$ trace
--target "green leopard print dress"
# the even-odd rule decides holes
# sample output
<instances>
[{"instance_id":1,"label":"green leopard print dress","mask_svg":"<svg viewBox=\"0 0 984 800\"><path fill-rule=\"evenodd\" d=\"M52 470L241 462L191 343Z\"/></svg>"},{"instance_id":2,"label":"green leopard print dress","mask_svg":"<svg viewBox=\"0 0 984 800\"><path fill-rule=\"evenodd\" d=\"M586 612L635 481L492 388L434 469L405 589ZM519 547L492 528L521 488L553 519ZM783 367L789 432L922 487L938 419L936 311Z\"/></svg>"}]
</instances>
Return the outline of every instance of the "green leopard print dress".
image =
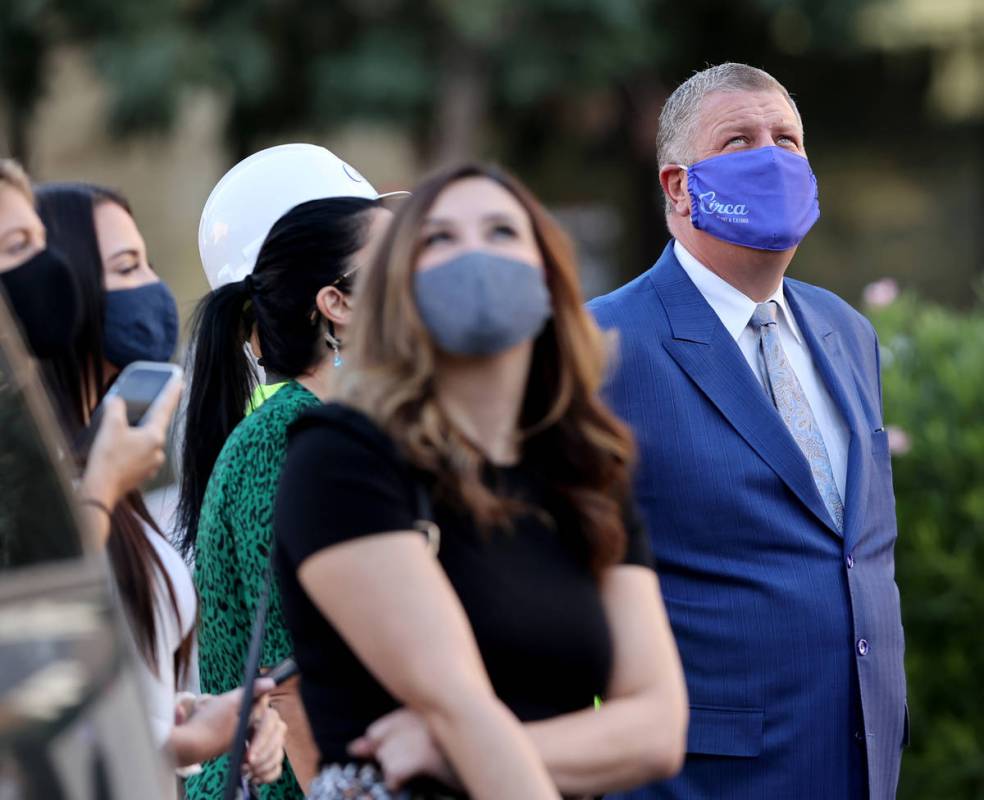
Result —
<instances>
[{"instance_id":1,"label":"green leopard print dress","mask_svg":"<svg viewBox=\"0 0 984 800\"><path fill-rule=\"evenodd\" d=\"M198 526L194 577L199 596L200 615L198 633L201 691L218 695L241 685L254 616L273 542L273 510L279 478L286 453L288 427L304 410L320 405L317 397L292 380L237 426L224 445L209 481ZM292 654L293 649L283 616L279 590L273 581L260 665L269 668ZM222 797L229 762L225 756L205 764L202 772L187 779L185 789L189 800L212 800ZM259 787L261 800L291 800L304 797L286 761L282 778L272 785Z\"/></svg>"}]
</instances>

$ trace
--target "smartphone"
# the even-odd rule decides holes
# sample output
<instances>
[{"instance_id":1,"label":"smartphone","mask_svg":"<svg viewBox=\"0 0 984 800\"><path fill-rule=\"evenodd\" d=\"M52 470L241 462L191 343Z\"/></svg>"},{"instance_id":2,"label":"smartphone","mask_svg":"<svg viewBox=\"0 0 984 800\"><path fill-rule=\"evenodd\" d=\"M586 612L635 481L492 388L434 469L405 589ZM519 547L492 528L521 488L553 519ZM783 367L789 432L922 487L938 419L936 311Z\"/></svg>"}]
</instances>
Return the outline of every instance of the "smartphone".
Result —
<instances>
[{"instance_id":1,"label":"smartphone","mask_svg":"<svg viewBox=\"0 0 984 800\"><path fill-rule=\"evenodd\" d=\"M132 427L142 424L155 402L172 382L182 380L182 368L170 363L142 361L136 361L125 367L111 387L94 413L89 424L76 441L76 452L79 457L85 458L100 426L105 402L111 397L120 396L125 402L127 420Z\"/></svg>"},{"instance_id":2,"label":"smartphone","mask_svg":"<svg viewBox=\"0 0 984 800\"><path fill-rule=\"evenodd\" d=\"M261 677L272 679L277 686L279 686L300 672L298 665L293 658L288 657L262 675Z\"/></svg>"},{"instance_id":3,"label":"smartphone","mask_svg":"<svg viewBox=\"0 0 984 800\"><path fill-rule=\"evenodd\" d=\"M142 423L157 399L172 382L179 381L182 376L182 368L170 363L138 361L130 364L123 370L107 393L103 401L114 396L122 397L125 402L128 422L132 426L138 426Z\"/></svg>"}]
</instances>

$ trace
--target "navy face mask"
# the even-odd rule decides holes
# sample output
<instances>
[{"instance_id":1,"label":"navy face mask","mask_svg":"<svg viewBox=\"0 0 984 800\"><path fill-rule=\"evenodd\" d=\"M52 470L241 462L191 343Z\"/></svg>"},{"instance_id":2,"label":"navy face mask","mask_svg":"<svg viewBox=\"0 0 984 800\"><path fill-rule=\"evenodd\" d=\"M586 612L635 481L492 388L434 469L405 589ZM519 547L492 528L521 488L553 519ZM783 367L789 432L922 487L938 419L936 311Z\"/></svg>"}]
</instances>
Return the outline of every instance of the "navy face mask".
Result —
<instances>
[{"instance_id":1,"label":"navy face mask","mask_svg":"<svg viewBox=\"0 0 984 800\"><path fill-rule=\"evenodd\" d=\"M551 298L541 269L523 262L482 251L464 253L428 270L415 274L414 293L421 318L438 347L448 353L464 356L490 356L538 336L552 314Z\"/></svg>"},{"instance_id":2,"label":"navy face mask","mask_svg":"<svg viewBox=\"0 0 984 800\"><path fill-rule=\"evenodd\" d=\"M159 281L136 288L105 292L105 311L103 337L104 355L109 362L120 369L135 361L142 360L164 362L170 360L176 348L178 335L178 315L175 299L165 284Z\"/></svg>"},{"instance_id":3,"label":"navy face mask","mask_svg":"<svg viewBox=\"0 0 984 800\"><path fill-rule=\"evenodd\" d=\"M13 312L20 321L22 330L30 348L38 358L51 358L67 353L72 347L82 313L80 293L75 274L57 250L49 248L39 252L21 265L0 274L0 284L6 292Z\"/></svg>"},{"instance_id":4,"label":"navy face mask","mask_svg":"<svg viewBox=\"0 0 984 800\"><path fill-rule=\"evenodd\" d=\"M806 158L779 147L770 146L707 158L687 167L687 186L691 201L691 220L694 228L729 243L760 250L781 251L798 245L820 216L817 182Z\"/></svg>"}]
</instances>

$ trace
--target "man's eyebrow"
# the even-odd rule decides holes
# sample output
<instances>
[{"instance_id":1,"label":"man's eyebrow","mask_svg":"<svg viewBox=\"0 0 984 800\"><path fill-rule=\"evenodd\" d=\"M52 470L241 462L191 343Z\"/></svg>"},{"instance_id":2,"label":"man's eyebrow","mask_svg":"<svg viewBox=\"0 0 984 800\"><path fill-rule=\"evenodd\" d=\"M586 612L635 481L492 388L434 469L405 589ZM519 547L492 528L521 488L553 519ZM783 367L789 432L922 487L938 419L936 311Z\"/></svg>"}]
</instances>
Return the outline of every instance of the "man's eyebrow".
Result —
<instances>
[{"instance_id":1,"label":"man's eyebrow","mask_svg":"<svg viewBox=\"0 0 984 800\"><path fill-rule=\"evenodd\" d=\"M743 132L747 131L750 121L747 119L738 119L732 118L723 120L711 126L711 130L712 134L716 135L728 129Z\"/></svg>"}]
</instances>

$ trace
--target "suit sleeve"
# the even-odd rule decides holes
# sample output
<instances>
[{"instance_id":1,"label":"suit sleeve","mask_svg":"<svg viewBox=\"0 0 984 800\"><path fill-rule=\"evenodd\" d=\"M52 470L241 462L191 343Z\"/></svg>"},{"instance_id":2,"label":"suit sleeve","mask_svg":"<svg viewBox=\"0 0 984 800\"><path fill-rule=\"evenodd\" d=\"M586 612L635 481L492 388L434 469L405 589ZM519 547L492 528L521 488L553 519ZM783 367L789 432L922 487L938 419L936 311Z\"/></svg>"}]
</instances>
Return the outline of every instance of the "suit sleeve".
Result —
<instances>
[{"instance_id":1,"label":"suit sleeve","mask_svg":"<svg viewBox=\"0 0 984 800\"><path fill-rule=\"evenodd\" d=\"M624 507L623 516L624 525L627 536L627 544L625 556L622 561L623 565L641 566L654 568L653 556L648 535L640 513L634 501L630 500Z\"/></svg>"},{"instance_id":2,"label":"suit sleeve","mask_svg":"<svg viewBox=\"0 0 984 800\"><path fill-rule=\"evenodd\" d=\"M872 327L872 331L874 347L875 365L878 393L879 411L883 414L884 410L884 406L882 384L881 361L880 343L876 330Z\"/></svg>"}]
</instances>

